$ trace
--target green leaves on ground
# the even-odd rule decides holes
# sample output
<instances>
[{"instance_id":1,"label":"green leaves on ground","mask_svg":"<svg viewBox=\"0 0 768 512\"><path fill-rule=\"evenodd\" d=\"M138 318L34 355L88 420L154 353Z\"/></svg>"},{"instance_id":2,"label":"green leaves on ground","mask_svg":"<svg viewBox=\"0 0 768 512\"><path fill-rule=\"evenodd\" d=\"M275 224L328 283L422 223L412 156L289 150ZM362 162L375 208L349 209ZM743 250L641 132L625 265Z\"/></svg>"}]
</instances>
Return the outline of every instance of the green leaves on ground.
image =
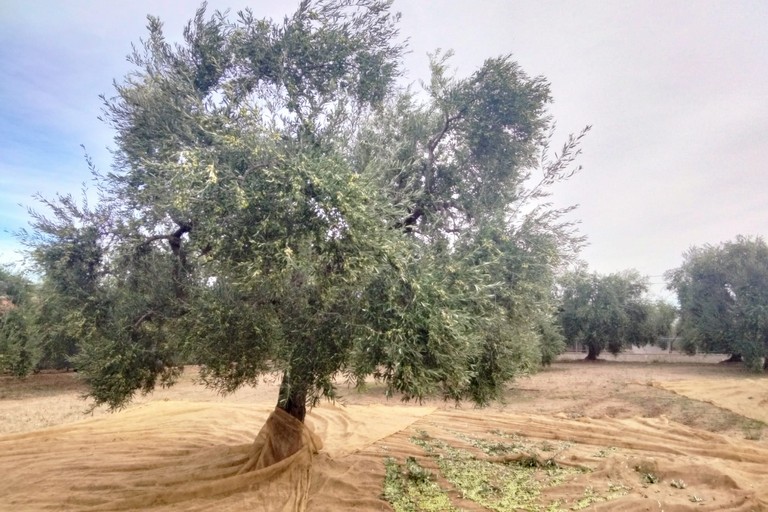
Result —
<instances>
[{"instance_id":1,"label":"green leaves on ground","mask_svg":"<svg viewBox=\"0 0 768 512\"><path fill-rule=\"evenodd\" d=\"M470 501L485 509L502 512L519 510L540 511L581 510L594 503L612 500L626 494L628 488L610 483L604 493L591 488L586 488L583 495L569 503L545 498L546 489L567 483L583 472L584 468L560 466L555 458L570 445L561 442L556 446L549 442L535 443L520 437L500 432L476 436L459 436L464 447L458 448L445 441L430 437L425 431L418 435L411 438L412 442L423 449L428 458L407 457L402 465L392 456L385 460L384 498L399 512L412 512L434 510L460 510L456 503ZM538 456L536 452L548 452L549 457Z\"/></svg>"}]
</instances>

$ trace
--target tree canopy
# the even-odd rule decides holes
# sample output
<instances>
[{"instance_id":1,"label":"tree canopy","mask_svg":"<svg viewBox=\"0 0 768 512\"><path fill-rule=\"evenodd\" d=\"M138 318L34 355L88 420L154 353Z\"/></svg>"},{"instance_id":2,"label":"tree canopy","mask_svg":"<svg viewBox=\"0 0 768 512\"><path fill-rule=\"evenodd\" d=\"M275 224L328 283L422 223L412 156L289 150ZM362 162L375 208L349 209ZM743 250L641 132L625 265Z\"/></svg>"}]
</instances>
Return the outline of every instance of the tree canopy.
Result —
<instances>
[{"instance_id":1,"label":"tree canopy","mask_svg":"<svg viewBox=\"0 0 768 512\"><path fill-rule=\"evenodd\" d=\"M23 274L0 267L0 374L8 372L21 377L33 369L38 359L38 347L35 341L30 318L32 305L35 292L33 283Z\"/></svg>"},{"instance_id":2,"label":"tree canopy","mask_svg":"<svg viewBox=\"0 0 768 512\"><path fill-rule=\"evenodd\" d=\"M559 318L567 343L586 347L588 351L586 358L593 361L606 349L615 355L631 345L642 346L655 343L658 337L669 333L674 319L674 309L666 303L650 301L646 296L647 288L646 279L634 270L605 275L578 270L565 275L561 282L561 303Z\"/></svg>"},{"instance_id":3,"label":"tree canopy","mask_svg":"<svg viewBox=\"0 0 768 512\"><path fill-rule=\"evenodd\" d=\"M689 249L684 255L683 265L667 273L669 288L676 291L681 310L681 334L687 350L691 352L699 351L727 353L743 359L747 366L757 370L768 366L768 362L765 358L768 348L768 247L763 239L739 236L734 240L715 245L706 245Z\"/></svg>"},{"instance_id":4,"label":"tree canopy","mask_svg":"<svg viewBox=\"0 0 768 512\"><path fill-rule=\"evenodd\" d=\"M275 372L283 376L278 406L303 421L306 405L335 395L334 379L342 375L360 384L369 374L385 381L389 393L416 400L431 395L485 403L497 397L512 378L551 360L563 345L554 318L553 276L582 241L562 214L545 201L550 185L572 175L582 133L569 138L559 153L550 155L549 85L542 77L530 77L508 56L489 59L467 78L452 77L447 70L450 53L432 56L432 77L423 92L397 86L403 51L390 1L362 0L354 2L305 1L282 22L257 18L247 9L233 21L218 13L207 17L204 6L187 25L182 44L167 43L159 20L149 17L148 36L129 58L135 69L115 86L115 97L104 97L104 119L115 131L114 166L108 174L94 173L101 197L94 207L66 196L45 202L53 215L37 214L26 239L58 315L61 339L78 339L76 362L97 402L122 407L135 393L173 382L185 361L200 364L203 380L225 393Z\"/></svg>"}]
</instances>

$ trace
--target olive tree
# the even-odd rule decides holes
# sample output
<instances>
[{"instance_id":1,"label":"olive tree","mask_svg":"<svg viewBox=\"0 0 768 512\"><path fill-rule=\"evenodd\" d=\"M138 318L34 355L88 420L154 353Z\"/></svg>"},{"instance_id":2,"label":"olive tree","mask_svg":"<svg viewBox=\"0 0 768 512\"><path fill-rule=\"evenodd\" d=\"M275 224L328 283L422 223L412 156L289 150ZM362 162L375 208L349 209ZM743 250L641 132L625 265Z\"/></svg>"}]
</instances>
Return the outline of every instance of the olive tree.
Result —
<instances>
[{"instance_id":1,"label":"olive tree","mask_svg":"<svg viewBox=\"0 0 768 512\"><path fill-rule=\"evenodd\" d=\"M669 288L676 291L680 305L681 329L684 345L689 352L702 351L731 354L733 360L743 360L750 367L756 370L768 367L768 362L765 358L768 350L768 257L768 248L763 239L739 236L734 240L715 245L706 245L689 249L683 256L683 265L667 273Z\"/></svg>"},{"instance_id":2,"label":"olive tree","mask_svg":"<svg viewBox=\"0 0 768 512\"><path fill-rule=\"evenodd\" d=\"M7 372L17 376L24 376L34 369L39 359L39 349L35 336L32 320L32 310L34 302L35 288L33 282L21 273L0 267L0 373Z\"/></svg>"},{"instance_id":3,"label":"olive tree","mask_svg":"<svg viewBox=\"0 0 768 512\"><path fill-rule=\"evenodd\" d=\"M282 378L277 406L302 421L308 405L335 394L334 380L342 374L358 383L371 374L385 382L389 393L416 400L431 395L483 403L498 397L511 378L551 359L562 343L553 319L552 285L555 273L581 241L559 211L545 203L549 185L571 176L581 134L571 137L553 159L548 152L550 88L544 78L527 76L509 57L490 59L468 78L457 79L446 73L446 55L432 57L432 79L423 94L396 87L403 51L389 0L305 1L281 23L258 18L246 10L234 20L200 9L185 30L183 44L167 43L159 20L149 17L149 38L130 56L135 69L115 86L115 97L104 97L104 120L116 131L114 170L96 176L101 199L93 208L64 196L48 203L55 215L37 215L27 241L52 293L67 304L66 334L80 340L76 362L97 402L120 407L137 392L173 382L184 362L198 363L205 383L226 393L275 372Z\"/></svg>"},{"instance_id":4,"label":"olive tree","mask_svg":"<svg viewBox=\"0 0 768 512\"><path fill-rule=\"evenodd\" d=\"M655 342L658 335L663 334L658 327L653 325L653 304L645 296L647 289L646 279L633 270L625 272L603 275L578 271L566 275L561 282L561 302L559 318L566 341L571 344L584 345L588 351L586 359L595 360L605 348L615 356L625 348L633 345L640 346Z\"/></svg>"}]
</instances>

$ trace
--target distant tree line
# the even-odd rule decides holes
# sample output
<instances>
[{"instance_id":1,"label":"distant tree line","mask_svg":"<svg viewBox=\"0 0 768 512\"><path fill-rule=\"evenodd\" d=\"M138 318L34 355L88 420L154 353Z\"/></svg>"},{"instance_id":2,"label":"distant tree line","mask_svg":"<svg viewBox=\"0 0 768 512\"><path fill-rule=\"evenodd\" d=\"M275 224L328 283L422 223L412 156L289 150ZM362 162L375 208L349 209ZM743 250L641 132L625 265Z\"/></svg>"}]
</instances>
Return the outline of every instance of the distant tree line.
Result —
<instances>
[{"instance_id":1,"label":"distant tree line","mask_svg":"<svg viewBox=\"0 0 768 512\"><path fill-rule=\"evenodd\" d=\"M0 267L0 373L11 374L21 377L40 369L71 369L73 365L71 360L79 351L77 333L66 334L69 326L65 321L75 313L66 304L55 304L56 295L50 293L45 285L34 282L22 272L13 271Z\"/></svg>"}]
</instances>

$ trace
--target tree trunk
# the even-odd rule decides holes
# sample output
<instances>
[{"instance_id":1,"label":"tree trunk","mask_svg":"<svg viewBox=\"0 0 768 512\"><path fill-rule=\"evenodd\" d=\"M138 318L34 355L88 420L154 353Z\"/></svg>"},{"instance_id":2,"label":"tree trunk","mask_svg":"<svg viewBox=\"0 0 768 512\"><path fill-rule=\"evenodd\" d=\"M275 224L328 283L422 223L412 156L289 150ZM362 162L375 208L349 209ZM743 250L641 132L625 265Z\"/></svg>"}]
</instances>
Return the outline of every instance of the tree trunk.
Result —
<instances>
[{"instance_id":1,"label":"tree trunk","mask_svg":"<svg viewBox=\"0 0 768 512\"><path fill-rule=\"evenodd\" d=\"M307 388L306 384L292 382L290 371L286 370L281 383L277 406L261 429L254 442L250 457L239 470L238 475L251 471L266 468L290 457L301 450L309 450L313 453L317 453L317 448L322 444L314 441L313 434L309 433L303 423L306 413L306 400Z\"/></svg>"},{"instance_id":2,"label":"tree trunk","mask_svg":"<svg viewBox=\"0 0 768 512\"><path fill-rule=\"evenodd\" d=\"M292 382L289 370L286 370L283 376L279 392L277 407L283 410L303 423L306 415L306 405L307 389L302 383Z\"/></svg>"},{"instance_id":3,"label":"tree trunk","mask_svg":"<svg viewBox=\"0 0 768 512\"><path fill-rule=\"evenodd\" d=\"M585 359L585 360L592 361L596 361L598 356L600 352L600 350L598 350L596 346L590 344L586 347L588 347L588 353Z\"/></svg>"}]
</instances>

